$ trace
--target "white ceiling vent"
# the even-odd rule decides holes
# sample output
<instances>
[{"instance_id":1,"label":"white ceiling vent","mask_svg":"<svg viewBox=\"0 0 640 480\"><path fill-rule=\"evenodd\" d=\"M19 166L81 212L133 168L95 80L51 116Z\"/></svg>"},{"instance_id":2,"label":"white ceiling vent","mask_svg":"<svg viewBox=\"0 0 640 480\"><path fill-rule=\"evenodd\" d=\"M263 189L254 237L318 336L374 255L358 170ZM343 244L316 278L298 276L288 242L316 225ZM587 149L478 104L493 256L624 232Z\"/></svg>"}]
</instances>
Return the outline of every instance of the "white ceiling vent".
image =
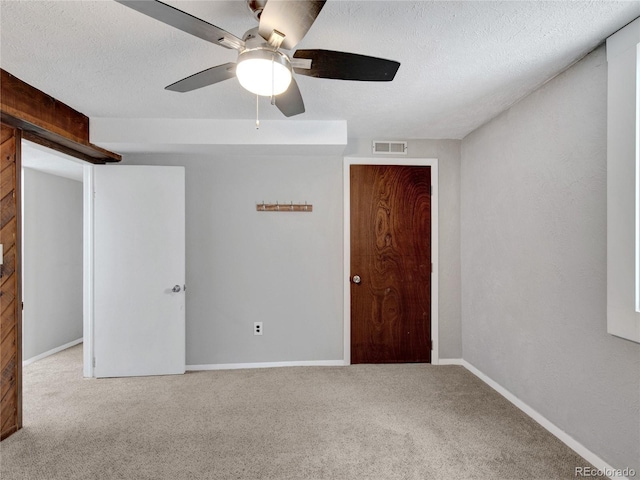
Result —
<instances>
[{"instance_id":1,"label":"white ceiling vent","mask_svg":"<svg viewBox=\"0 0 640 480\"><path fill-rule=\"evenodd\" d=\"M374 154L407 154L407 142L395 141L373 141L372 148Z\"/></svg>"}]
</instances>

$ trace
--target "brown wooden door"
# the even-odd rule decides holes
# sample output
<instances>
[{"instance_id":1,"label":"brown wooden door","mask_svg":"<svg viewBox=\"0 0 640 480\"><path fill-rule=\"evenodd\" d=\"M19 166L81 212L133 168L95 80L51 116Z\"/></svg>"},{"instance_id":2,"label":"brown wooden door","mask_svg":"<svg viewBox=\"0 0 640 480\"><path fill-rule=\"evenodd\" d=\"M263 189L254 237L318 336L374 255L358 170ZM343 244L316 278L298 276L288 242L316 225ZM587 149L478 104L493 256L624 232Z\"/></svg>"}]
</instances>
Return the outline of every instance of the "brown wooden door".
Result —
<instances>
[{"instance_id":1,"label":"brown wooden door","mask_svg":"<svg viewBox=\"0 0 640 480\"><path fill-rule=\"evenodd\" d=\"M350 173L351 227L351 363L366 363L430 362L431 355L430 309L431 299L431 192L430 167L381 165L352 165ZM354 275L360 276L360 284L353 281Z\"/></svg>"},{"instance_id":2,"label":"brown wooden door","mask_svg":"<svg viewBox=\"0 0 640 480\"><path fill-rule=\"evenodd\" d=\"M20 131L4 124L0 124L0 242L3 246L4 255L0 278L0 373L0 439L4 439L22 427L21 390L21 352L19 347L21 343L21 301L19 275L20 255L19 214L20 196L19 187L20 169Z\"/></svg>"}]
</instances>

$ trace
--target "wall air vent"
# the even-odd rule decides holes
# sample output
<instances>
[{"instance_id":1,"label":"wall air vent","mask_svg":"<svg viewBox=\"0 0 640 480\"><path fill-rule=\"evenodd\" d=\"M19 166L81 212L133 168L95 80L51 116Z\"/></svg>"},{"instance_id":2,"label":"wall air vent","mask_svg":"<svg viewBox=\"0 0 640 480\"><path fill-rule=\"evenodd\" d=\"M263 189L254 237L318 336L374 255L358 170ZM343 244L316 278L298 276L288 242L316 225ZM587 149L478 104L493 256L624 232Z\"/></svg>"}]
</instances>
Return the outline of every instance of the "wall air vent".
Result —
<instances>
[{"instance_id":1,"label":"wall air vent","mask_svg":"<svg viewBox=\"0 0 640 480\"><path fill-rule=\"evenodd\" d=\"M373 154L398 154L407 155L407 142L397 141L373 141L372 148Z\"/></svg>"}]
</instances>

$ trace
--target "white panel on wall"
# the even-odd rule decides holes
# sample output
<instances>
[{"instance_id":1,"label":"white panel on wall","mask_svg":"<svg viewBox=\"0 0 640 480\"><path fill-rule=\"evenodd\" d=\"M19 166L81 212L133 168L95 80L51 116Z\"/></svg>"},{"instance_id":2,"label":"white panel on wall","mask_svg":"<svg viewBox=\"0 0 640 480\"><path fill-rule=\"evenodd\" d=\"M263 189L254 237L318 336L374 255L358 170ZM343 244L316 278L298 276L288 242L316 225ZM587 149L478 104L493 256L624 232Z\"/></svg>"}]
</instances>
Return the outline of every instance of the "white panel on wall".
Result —
<instances>
[{"instance_id":1,"label":"white panel on wall","mask_svg":"<svg viewBox=\"0 0 640 480\"><path fill-rule=\"evenodd\" d=\"M607 325L608 333L640 343L640 218L640 204L640 173L638 143L640 134L639 105L640 100L638 72L639 65L640 18L607 39L608 84L607 137Z\"/></svg>"},{"instance_id":2,"label":"white panel on wall","mask_svg":"<svg viewBox=\"0 0 640 480\"><path fill-rule=\"evenodd\" d=\"M180 119L91 118L90 127L91 143L118 152L139 152L212 154L229 156L238 155L266 155L275 154L325 155L340 154L347 143L347 126L344 120L319 121L305 120L267 120L262 122L257 130L252 120Z\"/></svg>"}]
</instances>

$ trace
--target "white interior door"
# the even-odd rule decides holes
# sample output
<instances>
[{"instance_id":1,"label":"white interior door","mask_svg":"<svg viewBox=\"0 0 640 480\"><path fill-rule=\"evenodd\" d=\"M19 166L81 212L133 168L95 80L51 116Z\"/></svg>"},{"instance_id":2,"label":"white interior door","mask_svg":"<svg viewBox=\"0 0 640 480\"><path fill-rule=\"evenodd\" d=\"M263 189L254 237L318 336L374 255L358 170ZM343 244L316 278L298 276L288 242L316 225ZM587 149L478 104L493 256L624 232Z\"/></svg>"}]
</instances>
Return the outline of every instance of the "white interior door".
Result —
<instances>
[{"instance_id":1,"label":"white interior door","mask_svg":"<svg viewBox=\"0 0 640 480\"><path fill-rule=\"evenodd\" d=\"M94 377L111 377L180 374L185 372L185 178L184 167L106 165L94 167L94 373Z\"/></svg>"}]
</instances>

